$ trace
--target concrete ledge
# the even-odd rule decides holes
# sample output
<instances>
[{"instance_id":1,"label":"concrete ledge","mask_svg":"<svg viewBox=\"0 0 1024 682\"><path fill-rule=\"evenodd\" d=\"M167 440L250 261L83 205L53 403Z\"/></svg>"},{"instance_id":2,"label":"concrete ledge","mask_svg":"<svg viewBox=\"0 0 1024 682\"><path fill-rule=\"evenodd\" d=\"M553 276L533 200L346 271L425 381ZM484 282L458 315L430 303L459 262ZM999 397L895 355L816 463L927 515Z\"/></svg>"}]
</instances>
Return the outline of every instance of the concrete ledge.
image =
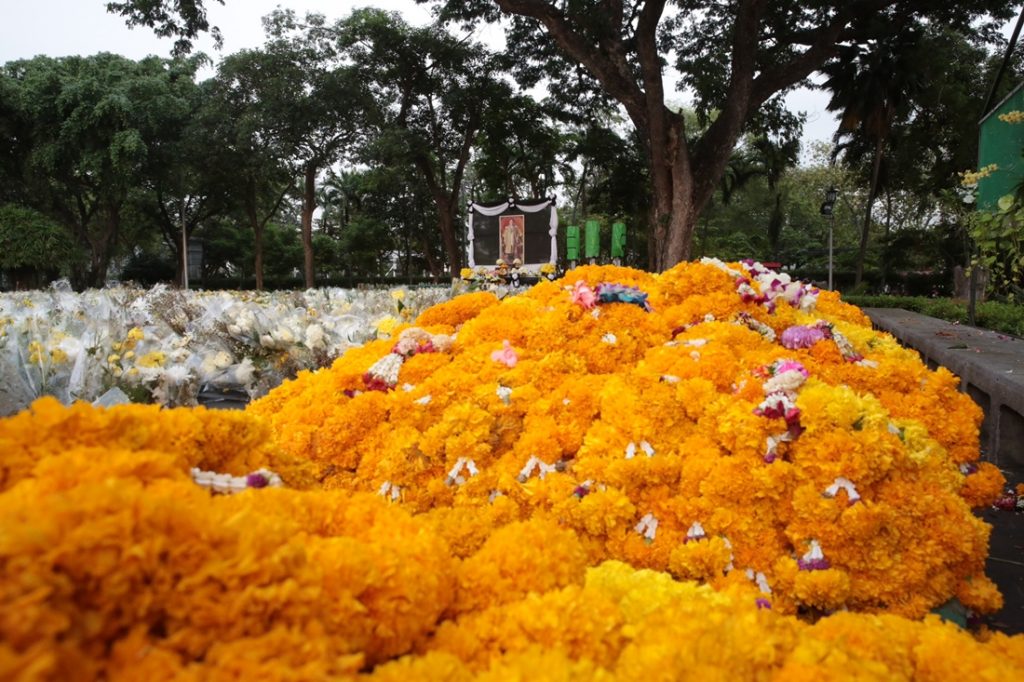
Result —
<instances>
[{"instance_id":1,"label":"concrete ledge","mask_svg":"<svg viewBox=\"0 0 1024 682\"><path fill-rule=\"evenodd\" d=\"M876 328L892 334L903 345L917 351L928 366L932 368L942 365L961 378L961 390L967 393L983 408L985 415L981 435L981 444L986 459L1003 469L1024 470L1024 339L966 326L954 324L902 309L864 308Z\"/></svg>"}]
</instances>

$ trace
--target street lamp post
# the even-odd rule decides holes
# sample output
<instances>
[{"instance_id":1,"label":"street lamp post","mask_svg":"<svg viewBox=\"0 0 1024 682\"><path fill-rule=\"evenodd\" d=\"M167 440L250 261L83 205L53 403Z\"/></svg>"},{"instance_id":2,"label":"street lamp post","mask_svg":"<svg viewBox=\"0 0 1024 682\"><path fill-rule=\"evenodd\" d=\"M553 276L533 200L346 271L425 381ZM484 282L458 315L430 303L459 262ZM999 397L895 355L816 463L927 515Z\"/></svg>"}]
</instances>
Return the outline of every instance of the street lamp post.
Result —
<instances>
[{"instance_id":1,"label":"street lamp post","mask_svg":"<svg viewBox=\"0 0 1024 682\"><path fill-rule=\"evenodd\" d=\"M829 226L828 247L829 260L828 265L828 290L833 291L833 244L834 222L834 206L838 196L838 190L832 185L826 192L826 199L820 208L820 214L830 218Z\"/></svg>"}]
</instances>

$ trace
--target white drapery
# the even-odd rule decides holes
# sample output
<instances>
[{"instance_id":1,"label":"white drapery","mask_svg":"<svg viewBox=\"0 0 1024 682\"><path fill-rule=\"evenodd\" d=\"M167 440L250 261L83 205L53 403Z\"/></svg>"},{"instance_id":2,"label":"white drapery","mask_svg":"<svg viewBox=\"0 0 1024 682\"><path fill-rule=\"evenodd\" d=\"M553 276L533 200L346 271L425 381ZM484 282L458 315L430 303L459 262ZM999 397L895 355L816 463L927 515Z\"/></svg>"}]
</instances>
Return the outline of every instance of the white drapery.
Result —
<instances>
[{"instance_id":1,"label":"white drapery","mask_svg":"<svg viewBox=\"0 0 1024 682\"><path fill-rule=\"evenodd\" d=\"M467 227L468 245L468 267L475 267L474 244L474 213L479 213L484 216L493 217L501 214L511 207L526 213L536 213L550 208L549 228L550 244L550 255L549 262L553 263L557 262L557 235L558 219L553 199L548 199L539 203L531 204L516 203L513 199L494 206L484 206L473 202L469 206Z\"/></svg>"}]
</instances>

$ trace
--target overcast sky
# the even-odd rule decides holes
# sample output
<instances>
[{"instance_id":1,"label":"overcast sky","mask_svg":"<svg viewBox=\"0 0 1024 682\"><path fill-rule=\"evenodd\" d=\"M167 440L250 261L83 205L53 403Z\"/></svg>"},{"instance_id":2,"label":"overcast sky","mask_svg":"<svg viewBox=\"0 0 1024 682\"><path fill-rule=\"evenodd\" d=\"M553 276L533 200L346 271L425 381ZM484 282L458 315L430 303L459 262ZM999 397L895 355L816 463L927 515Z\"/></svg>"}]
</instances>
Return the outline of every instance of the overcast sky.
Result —
<instances>
[{"instance_id":1,"label":"overcast sky","mask_svg":"<svg viewBox=\"0 0 1024 682\"><path fill-rule=\"evenodd\" d=\"M0 0L0 63L40 55L59 56L93 54L104 50L136 59L152 54L168 57L174 40L157 38L149 28L128 29L122 18L105 12L105 0ZM355 7L372 6L397 11L411 24L428 23L429 9L410 0L352 1L348 0L228 0L224 6L208 0L208 14L211 24L220 27L224 39L223 54L262 45L264 37L260 19L280 4L294 10L301 15L309 11L321 12L331 19L345 16ZM824 110L827 98L823 93L800 89L786 97L790 108L808 114L804 133L805 141L830 139L835 129L835 118ZM219 56L208 37L201 37L196 46L217 61ZM478 31L477 40L491 44L500 39L500 31L486 30Z\"/></svg>"}]
</instances>

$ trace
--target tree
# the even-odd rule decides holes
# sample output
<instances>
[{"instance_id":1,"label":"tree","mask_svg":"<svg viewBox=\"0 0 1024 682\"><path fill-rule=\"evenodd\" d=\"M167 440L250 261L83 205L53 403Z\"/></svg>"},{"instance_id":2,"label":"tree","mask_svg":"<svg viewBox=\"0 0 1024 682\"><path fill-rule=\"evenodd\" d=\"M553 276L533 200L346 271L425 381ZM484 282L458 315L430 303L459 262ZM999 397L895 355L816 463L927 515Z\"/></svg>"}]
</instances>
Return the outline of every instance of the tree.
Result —
<instances>
[{"instance_id":1,"label":"tree","mask_svg":"<svg viewBox=\"0 0 1024 682\"><path fill-rule=\"evenodd\" d=\"M722 203L729 203L735 193L755 178L764 178L768 192L768 200L772 206L766 229L770 257L774 261L778 256L778 244L785 221L784 194L779 188L786 171L796 165L800 147L798 135L799 127L795 119L786 136L776 138L765 133L749 136L731 159L723 177L722 190Z\"/></svg>"},{"instance_id":2,"label":"tree","mask_svg":"<svg viewBox=\"0 0 1024 682\"><path fill-rule=\"evenodd\" d=\"M215 217L230 210L228 179L233 170L225 167L226 155L222 146L210 143L207 108L213 105L210 84L199 85L191 77L181 80L181 98L174 104L182 109L175 119L176 125L164 125L151 143L135 189L128 198L136 213L135 218L154 228L173 257L175 265L175 282L184 283L182 249L196 232Z\"/></svg>"},{"instance_id":3,"label":"tree","mask_svg":"<svg viewBox=\"0 0 1024 682\"><path fill-rule=\"evenodd\" d=\"M554 185L556 169L560 164L560 158L566 150L566 140L546 109L530 96L518 94L509 96L502 102L502 116L486 118L475 146L477 151L473 164L474 199L503 200L508 197L539 198L546 195L549 186Z\"/></svg>"},{"instance_id":4,"label":"tree","mask_svg":"<svg viewBox=\"0 0 1024 682\"><path fill-rule=\"evenodd\" d=\"M78 254L76 246L59 224L37 211L20 205L6 204L0 206L0 270L6 271L15 289L38 287L53 276L69 272Z\"/></svg>"},{"instance_id":5,"label":"tree","mask_svg":"<svg viewBox=\"0 0 1024 682\"><path fill-rule=\"evenodd\" d=\"M294 174L287 162L291 157L292 149L289 144L289 130L283 129L258 95L274 85L281 87L282 76L264 68L277 63L263 52L256 50L244 50L223 60L211 87L209 106L204 109L202 124L214 139L223 141L217 169L221 173L232 199L252 231L254 239L253 253L256 288L263 289L263 241L266 225L274 218L288 194L294 189Z\"/></svg>"},{"instance_id":6,"label":"tree","mask_svg":"<svg viewBox=\"0 0 1024 682\"><path fill-rule=\"evenodd\" d=\"M191 51L195 39L202 33L209 31L215 40L215 44L218 49L222 46L222 38L218 28L209 26L203 0L126 0L119 2L107 2L106 7L108 12L115 13L125 17L128 27L141 25L152 28L159 37L177 37L173 50L174 56L183 56ZM223 6L225 0L214 0Z\"/></svg>"},{"instance_id":7,"label":"tree","mask_svg":"<svg viewBox=\"0 0 1024 682\"><path fill-rule=\"evenodd\" d=\"M751 121L777 105L777 95L798 84L839 56L840 44L861 44L883 37L908 20L966 27L987 12L1005 19L1013 9L994 0L935 3L928 0L860 0L810 3L793 0L678 0L675 13L666 12L666 0L571 0L557 3L540 0L444 0L439 9L439 19L470 22L512 17L508 40L527 65L519 75L538 78L534 63L553 58L547 40L555 43L570 66L559 69L548 62L544 75L559 89L580 77L574 65L581 65L594 84L622 106L645 143L652 193L652 236L651 266L659 271L689 257L696 222L719 184L734 147ZM683 116L667 107L665 73L670 64L681 73L681 84L695 91L698 112L708 121L706 131L690 140Z\"/></svg>"},{"instance_id":8,"label":"tree","mask_svg":"<svg viewBox=\"0 0 1024 682\"><path fill-rule=\"evenodd\" d=\"M326 26L323 14L308 14L303 22L299 22L294 12L279 9L264 19L269 40L263 51L265 58L263 66L265 77L257 81L259 98L265 115L288 141L295 165L301 176L303 204L301 223L306 288L315 286L312 229L314 212L317 206L316 186L320 171L338 160L339 155L355 144L365 129L363 114L370 109L369 97L357 68L340 63L333 32Z\"/></svg>"},{"instance_id":9,"label":"tree","mask_svg":"<svg viewBox=\"0 0 1024 682\"><path fill-rule=\"evenodd\" d=\"M919 51L920 38L914 26L867 46L855 45L839 49L843 58L829 65L825 71L830 75L824 86L833 93L827 110L841 112L840 126L836 134L837 141L855 132L871 143L873 149L869 193L861 230L856 270L855 287L862 282L873 208L880 187L882 166L886 145L894 123L909 116L912 110L911 101L921 86L922 61L930 57ZM836 146L836 153L842 152L843 144Z\"/></svg>"},{"instance_id":10,"label":"tree","mask_svg":"<svg viewBox=\"0 0 1024 682\"><path fill-rule=\"evenodd\" d=\"M0 71L4 91L12 96L14 105L4 109L5 127L17 131L6 167L17 187L14 198L61 223L87 257L76 262L71 275L76 287L102 286L120 237L122 209L162 131L179 127L188 113L187 95L196 63L171 62L153 57L137 62L104 52L90 57L38 58L6 64Z\"/></svg>"},{"instance_id":11,"label":"tree","mask_svg":"<svg viewBox=\"0 0 1024 682\"><path fill-rule=\"evenodd\" d=\"M501 106L511 95L511 87L491 75L495 63L481 46L457 39L436 26L418 28L409 26L396 14L370 9L358 10L338 24L339 46L343 54L372 84L375 102L370 119L378 134L368 154L388 165L412 164L425 182L433 199L438 227L452 277L456 276L461 266L462 252L456 232L457 217L461 211L463 182L474 144L487 116L502 116Z\"/></svg>"},{"instance_id":12,"label":"tree","mask_svg":"<svg viewBox=\"0 0 1024 682\"><path fill-rule=\"evenodd\" d=\"M962 240L953 239L961 202L950 191L959 184L959 173L977 164L978 135L964 133L976 127L988 89L993 79L1002 42L986 34L940 25L929 25L907 33L903 41L879 42L871 50L852 55L844 64L828 69L831 77L826 87L833 93L834 107L844 114L839 132L839 157L846 166L861 174L872 198L861 223L858 271L864 271L870 229L877 225L883 250L880 265L884 282L891 267L902 267L907 262L905 253L894 253L910 240L921 243L930 240L943 246L941 262L951 264L963 250ZM1005 79L997 100L1019 81L1023 59L1019 56L1010 64L1011 76ZM910 230L909 236L899 235L900 230ZM931 229L938 234L925 235Z\"/></svg>"}]
</instances>

